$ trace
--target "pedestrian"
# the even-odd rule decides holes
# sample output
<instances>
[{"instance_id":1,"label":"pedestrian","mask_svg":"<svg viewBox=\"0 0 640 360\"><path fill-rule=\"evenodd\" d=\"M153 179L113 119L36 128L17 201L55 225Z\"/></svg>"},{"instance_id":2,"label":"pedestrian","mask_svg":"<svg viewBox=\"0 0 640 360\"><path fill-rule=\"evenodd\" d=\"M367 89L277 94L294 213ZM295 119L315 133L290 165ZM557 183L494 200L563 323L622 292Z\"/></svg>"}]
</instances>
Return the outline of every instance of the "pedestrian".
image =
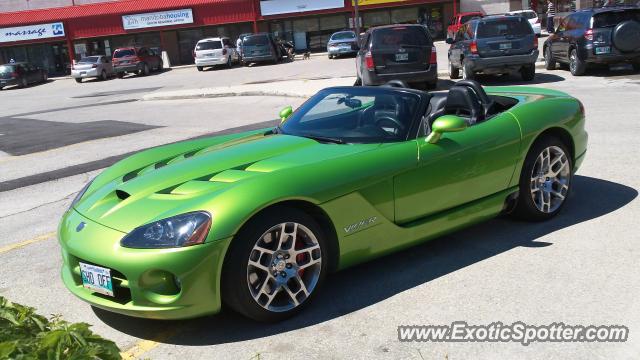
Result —
<instances>
[{"instance_id":1,"label":"pedestrian","mask_svg":"<svg viewBox=\"0 0 640 360\"><path fill-rule=\"evenodd\" d=\"M242 36L243 35L239 36L236 42L236 49L240 57L242 58L242 45L243 41Z\"/></svg>"},{"instance_id":2,"label":"pedestrian","mask_svg":"<svg viewBox=\"0 0 640 360\"><path fill-rule=\"evenodd\" d=\"M554 32L554 18L556 14L555 6L552 0L548 0L547 13L547 32L550 34Z\"/></svg>"}]
</instances>

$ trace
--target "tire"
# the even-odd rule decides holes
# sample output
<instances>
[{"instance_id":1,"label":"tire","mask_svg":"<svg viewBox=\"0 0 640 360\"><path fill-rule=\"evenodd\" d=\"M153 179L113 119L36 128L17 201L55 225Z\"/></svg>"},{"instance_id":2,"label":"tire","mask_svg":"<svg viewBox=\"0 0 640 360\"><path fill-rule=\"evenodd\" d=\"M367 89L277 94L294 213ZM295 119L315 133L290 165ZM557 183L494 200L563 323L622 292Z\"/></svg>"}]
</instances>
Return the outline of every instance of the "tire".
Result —
<instances>
[{"instance_id":1,"label":"tire","mask_svg":"<svg viewBox=\"0 0 640 360\"><path fill-rule=\"evenodd\" d=\"M333 59L333 56L329 54L328 57L329 59Z\"/></svg>"},{"instance_id":2,"label":"tire","mask_svg":"<svg viewBox=\"0 0 640 360\"><path fill-rule=\"evenodd\" d=\"M42 78L42 83L46 83L48 80L48 75L45 71L45 73L43 73Z\"/></svg>"},{"instance_id":3,"label":"tire","mask_svg":"<svg viewBox=\"0 0 640 360\"><path fill-rule=\"evenodd\" d=\"M25 88L29 86L28 82L26 78L22 78L20 83L19 86L21 88Z\"/></svg>"},{"instance_id":4,"label":"tire","mask_svg":"<svg viewBox=\"0 0 640 360\"><path fill-rule=\"evenodd\" d=\"M427 90L435 90L437 87L437 79L436 81L430 82L426 82L425 85Z\"/></svg>"},{"instance_id":5,"label":"tire","mask_svg":"<svg viewBox=\"0 0 640 360\"><path fill-rule=\"evenodd\" d=\"M144 63L142 69L142 75L147 76L150 74L150 69L148 65L149 64Z\"/></svg>"},{"instance_id":6,"label":"tire","mask_svg":"<svg viewBox=\"0 0 640 360\"><path fill-rule=\"evenodd\" d=\"M575 49L571 49L569 59L569 69L572 75L576 76L580 76L585 74L586 70L586 63L582 60L580 60L577 54L577 50L574 48Z\"/></svg>"},{"instance_id":7,"label":"tire","mask_svg":"<svg viewBox=\"0 0 640 360\"><path fill-rule=\"evenodd\" d=\"M462 74L463 81L464 80L473 80L475 75L473 71L469 66L466 61L463 61Z\"/></svg>"},{"instance_id":8,"label":"tire","mask_svg":"<svg viewBox=\"0 0 640 360\"><path fill-rule=\"evenodd\" d=\"M450 59L448 59L448 71L450 79L458 79L460 76L460 69L454 66Z\"/></svg>"},{"instance_id":9,"label":"tire","mask_svg":"<svg viewBox=\"0 0 640 360\"><path fill-rule=\"evenodd\" d=\"M197 67L197 71L201 72L205 69L201 66L197 66L196 69Z\"/></svg>"},{"instance_id":10,"label":"tire","mask_svg":"<svg viewBox=\"0 0 640 360\"><path fill-rule=\"evenodd\" d=\"M82 84L82 79L80 78L75 78L75 81L80 84L81 82Z\"/></svg>"},{"instance_id":11,"label":"tire","mask_svg":"<svg viewBox=\"0 0 640 360\"><path fill-rule=\"evenodd\" d=\"M531 64L529 65L523 66L520 70L521 75L523 80L526 81L533 81L535 77L535 64Z\"/></svg>"},{"instance_id":12,"label":"tire","mask_svg":"<svg viewBox=\"0 0 640 360\"><path fill-rule=\"evenodd\" d=\"M546 46L544 51L545 69L548 70L555 70L556 68L556 62L551 51L550 46Z\"/></svg>"},{"instance_id":13,"label":"tire","mask_svg":"<svg viewBox=\"0 0 640 360\"><path fill-rule=\"evenodd\" d=\"M540 221L547 220L557 215L565 204L571 188L573 169L573 160L566 144L556 137L548 136L535 141L525 159L520 177L518 202L513 214L517 218L529 221ZM545 154L549 155L548 161L540 161ZM544 164L552 163L551 170ZM551 172L556 173L555 176L549 176Z\"/></svg>"},{"instance_id":14,"label":"tire","mask_svg":"<svg viewBox=\"0 0 640 360\"><path fill-rule=\"evenodd\" d=\"M122 72L118 72L117 74L116 72L116 77L120 79L122 79L124 77L124 73Z\"/></svg>"},{"instance_id":15,"label":"tire","mask_svg":"<svg viewBox=\"0 0 640 360\"><path fill-rule=\"evenodd\" d=\"M257 216L248 222L234 238L226 255L222 275L222 297L225 304L240 313L254 320L265 322L274 322L283 320L295 315L309 304L320 288L325 277L329 260L324 233L316 221L309 215L296 209L285 207L280 207ZM287 236L284 243L279 242L282 228ZM300 252L305 249L309 251Z\"/></svg>"},{"instance_id":16,"label":"tire","mask_svg":"<svg viewBox=\"0 0 640 360\"><path fill-rule=\"evenodd\" d=\"M622 52L632 52L640 47L640 37L637 35L640 34L640 23L636 21L631 20L627 20L617 24L613 31L611 36L613 44L616 48Z\"/></svg>"},{"instance_id":17,"label":"tire","mask_svg":"<svg viewBox=\"0 0 640 360\"><path fill-rule=\"evenodd\" d=\"M157 72L162 73L164 70L164 65L162 61L161 60L158 66L157 71Z\"/></svg>"},{"instance_id":18,"label":"tire","mask_svg":"<svg viewBox=\"0 0 640 360\"><path fill-rule=\"evenodd\" d=\"M100 80L102 81L106 81L107 79L107 74L105 70L104 69L101 73Z\"/></svg>"},{"instance_id":19,"label":"tire","mask_svg":"<svg viewBox=\"0 0 640 360\"><path fill-rule=\"evenodd\" d=\"M232 56L229 56L227 62L227 68L232 68L233 64L231 57Z\"/></svg>"}]
</instances>

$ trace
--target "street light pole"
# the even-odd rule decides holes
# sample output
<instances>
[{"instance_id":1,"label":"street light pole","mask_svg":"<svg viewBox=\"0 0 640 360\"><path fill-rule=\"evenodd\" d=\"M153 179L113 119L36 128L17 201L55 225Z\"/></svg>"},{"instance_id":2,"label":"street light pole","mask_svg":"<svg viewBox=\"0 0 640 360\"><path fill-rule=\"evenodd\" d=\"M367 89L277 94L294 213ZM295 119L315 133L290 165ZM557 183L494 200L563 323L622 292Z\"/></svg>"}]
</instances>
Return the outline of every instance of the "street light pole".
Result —
<instances>
[{"instance_id":1,"label":"street light pole","mask_svg":"<svg viewBox=\"0 0 640 360\"><path fill-rule=\"evenodd\" d=\"M360 0L353 0L354 2L354 26L356 35L358 38L360 33L359 14L359 4L358 4Z\"/></svg>"}]
</instances>

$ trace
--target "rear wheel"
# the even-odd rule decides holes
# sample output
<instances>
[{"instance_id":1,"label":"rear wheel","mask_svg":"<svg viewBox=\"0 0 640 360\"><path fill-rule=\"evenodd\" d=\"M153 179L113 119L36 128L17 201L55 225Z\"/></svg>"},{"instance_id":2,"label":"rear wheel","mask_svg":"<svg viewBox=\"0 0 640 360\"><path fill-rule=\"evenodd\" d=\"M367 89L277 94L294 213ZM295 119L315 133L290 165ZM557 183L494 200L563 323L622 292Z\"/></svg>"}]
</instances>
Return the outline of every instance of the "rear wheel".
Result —
<instances>
[{"instance_id":1,"label":"rear wheel","mask_svg":"<svg viewBox=\"0 0 640 360\"><path fill-rule=\"evenodd\" d=\"M569 193L572 179L572 159L566 145L558 138L549 136L536 141L530 150L525 160L520 178L518 202L514 213L516 217L527 220L537 221L550 219L559 213Z\"/></svg>"},{"instance_id":2,"label":"rear wheel","mask_svg":"<svg viewBox=\"0 0 640 360\"><path fill-rule=\"evenodd\" d=\"M326 243L322 230L315 220L305 213L295 209L283 207L271 212L260 215L245 226L234 239L225 259L222 278L222 294L224 303L242 314L255 320L270 322L283 320L294 315L307 305L321 285L327 271L328 257Z\"/></svg>"},{"instance_id":3,"label":"rear wheel","mask_svg":"<svg viewBox=\"0 0 640 360\"><path fill-rule=\"evenodd\" d=\"M328 57L329 59L333 59L333 55L329 54Z\"/></svg>"},{"instance_id":4,"label":"rear wheel","mask_svg":"<svg viewBox=\"0 0 640 360\"><path fill-rule=\"evenodd\" d=\"M580 76L584 74L586 71L586 63L578 57L576 49L572 49L570 53L569 60L569 69L572 75L576 76Z\"/></svg>"},{"instance_id":5,"label":"rear wheel","mask_svg":"<svg viewBox=\"0 0 640 360\"><path fill-rule=\"evenodd\" d=\"M139 70L139 75L148 76L150 72L150 70L148 64L144 63L142 66L140 72Z\"/></svg>"},{"instance_id":6,"label":"rear wheel","mask_svg":"<svg viewBox=\"0 0 640 360\"><path fill-rule=\"evenodd\" d=\"M19 87L22 88L26 88L28 86L28 82L26 78L22 78L20 82L20 83Z\"/></svg>"},{"instance_id":7,"label":"rear wheel","mask_svg":"<svg viewBox=\"0 0 640 360\"><path fill-rule=\"evenodd\" d=\"M528 64L530 65L523 66L520 71L522 77L524 81L530 81L534 80L535 76L535 64Z\"/></svg>"},{"instance_id":8,"label":"rear wheel","mask_svg":"<svg viewBox=\"0 0 640 360\"><path fill-rule=\"evenodd\" d=\"M105 81L107 80L107 74L105 70L102 70L100 78L100 80Z\"/></svg>"},{"instance_id":9,"label":"rear wheel","mask_svg":"<svg viewBox=\"0 0 640 360\"><path fill-rule=\"evenodd\" d=\"M157 71L161 73L162 71L163 73L164 67L163 60L162 62L161 60L158 66Z\"/></svg>"},{"instance_id":10,"label":"rear wheel","mask_svg":"<svg viewBox=\"0 0 640 360\"><path fill-rule=\"evenodd\" d=\"M451 61L451 59L449 59L448 62L448 71L450 79L458 79L460 75L459 72L460 74L459 68L455 67Z\"/></svg>"},{"instance_id":11,"label":"rear wheel","mask_svg":"<svg viewBox=\"0 0 640 360\"><path fill-rule=\"evenodd\" d=\"M197 66L197 71L201 72L201 70L202 72L204 68L201 66Z\"/></svg>"},{"instance_id":12,"label":"rear wheel","mask_svg":"<svg viewBox=\"0 0 640 360\"><path fill-rule=\"evenodd\" d=\"M227 65L226 63L227 67L228 68L232 68L232 61L231 56L228 56Z\"/></svg>"},{"instance_id":13,"label":"rear wheel","mask_svg":"<svg viewBox=\"0 0 640 360\"><path fill-rule=\"evenodd\" d=\"M75 81L78 83L82 83L82 79L80 78L75 78Z\"/></svg>"},{"instance_id":14,"label":"rear wheel","mask_svg":"<svg viewBox=\"0 0 640 360\"><path fill-rule=\"evenodd\" d=\"M551 46L547 46L544 51L544 55L545 67L546 70L555 70L556 66L556 62L553 57L550 47Z\"/></svg>"},{"instance_id":15,"label":"rear wheel","mask_svg":"<svg viewBox=\"0 0 640 360\"><path fill-rule=\"evenodd\" d=\"M463 81L464 80L473 80L474 78L474 73L473 71L466 61L463 61L462 74Z\"/></svg>"}]
</instances>

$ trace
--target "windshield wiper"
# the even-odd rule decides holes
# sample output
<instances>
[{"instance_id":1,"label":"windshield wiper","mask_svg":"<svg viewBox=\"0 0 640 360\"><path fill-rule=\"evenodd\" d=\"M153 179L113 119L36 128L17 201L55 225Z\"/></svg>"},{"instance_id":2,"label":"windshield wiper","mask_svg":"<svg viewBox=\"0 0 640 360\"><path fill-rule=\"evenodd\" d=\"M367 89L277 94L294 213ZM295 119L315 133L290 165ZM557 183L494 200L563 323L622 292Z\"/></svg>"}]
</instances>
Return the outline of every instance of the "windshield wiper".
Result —
<instances>
[{"instance_id":1,"label":"windshield wiper","mask_svg":"<svg viewBox=\"0 0 640 360\"><path fill-rule=\"evenodd\" d=\"M333 143L340 144L346 144L348 143L339 138L326 137L313 135L303 134L298 134L298 137L299 136L315 140L321 142Z\"/></svg>"}]
</instances>

